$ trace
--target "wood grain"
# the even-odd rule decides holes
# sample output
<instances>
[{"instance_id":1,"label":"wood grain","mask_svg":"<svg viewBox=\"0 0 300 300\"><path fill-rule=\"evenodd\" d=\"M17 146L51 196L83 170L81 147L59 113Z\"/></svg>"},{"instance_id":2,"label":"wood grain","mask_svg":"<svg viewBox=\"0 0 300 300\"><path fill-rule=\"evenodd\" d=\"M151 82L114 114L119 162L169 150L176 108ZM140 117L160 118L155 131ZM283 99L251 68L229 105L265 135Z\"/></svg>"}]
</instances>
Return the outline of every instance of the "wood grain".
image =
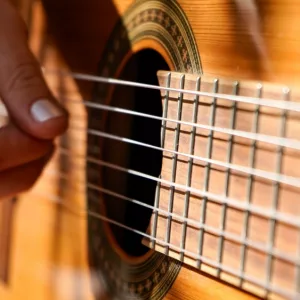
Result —
<instances>
[{"instance_id":1,"label":"wood grain","mask_svg":"<svg viewBox=\"0 0 300 300\"><path fill-rule=\"evenodd\" d=\"M214 280L204 275L200 274L195 275L195 271L185 267L183 268L176 281L171 289L169 293L165 298L167 300L173 300L177 299L186 300L198 300L200 296L202 300L207 300L214 299L219 300L228 299L251 300L259 299L246 293L240 291L230 286L226 286L222 283Z\"/></svg>"},{"instance_id":2,"label":"wood grain","mask_svg":"<svg viewBox=\"0 0 300 300\"><path fill-rule=\"evenodd\" d=\"M297 85L299 78L300 68L298 60L299 56L299 46L300 42L299 38L300 26L298 19L298 0L293 0L282 1L280 0L260 0L254 1L257 6L260 22L259 27L267 54L269 67L264 58L258 55L257 50L248 32L248 29L244 20L250 12L246 10L238 13L235 1L227 0L204 0L200 1L194 0L180 0L178 1L185 12L192 26L196 39L205 75L228 77L234 77L240 79L248 79L269 81L284 84ZM125 11L133 1L129 0L120 1L114 0L114 4L117 10L121 15Z\"/></svg>"},{"instance_id":3,"label":"wood grain","mask_svg":"<svg viewBox=\"0 0 300 300\"><path fill-rule=\"evenodd\" d=\"M59 150L33 190L21 196L18 202L13 229L10 273L12 278L8 286L0 284L0 298L8 300L27 298L33 300L95 299L94 289L104 298L102 287L98 287L89 271L86 237L87 233L85 205L86 196L83 191L85 184L84 163L76 157L85 153L86 137L84 133L73 128L86 128L86 113L84 107L64 102L71 114L70 128L64 138L57 141L59 145L67 145L72 154L63 160ZM194 32L205 76L228 78L240 80L262 80L272 83L296 86L300 78L300 26L297 0L257 1L260 15L262 35L268 54L268 64L259 56L243 22L240 18L233 1L227 0L178 0L185 12ZM30 26L30 45L41 64L46 67L93 73L97 71L97 66L111 32L117 20L133 2L132 0L96 1L43 0L46 14L39 0L33 2ZM247 294L195 271L184 268L165 299L255 299ZM80 99L90 97L92 86L69 79L63 80L53 77L46 77L47 81L54 95L59 98ZM296 231L279 224L277 248L291 255L295 255L294 244L286 241L296 240ZM253 202L266 208L270 207L272 186L256 181ZM300 213L296 202L297 192L284 190L282 196L285 201L280 202L280 210L295 217ZM259 164L267 170L274 169L275 152L273 147L260 147L257 159ZM253 217L250 235L254 241L262 242L267 234L267 223L260 218ZM243 213L229 209L227 230L235 234L241 235ZM246 179L236 174L232 174L233 185L229 194L245 201L245 189ZM234 158L236 163L248 164L250 143L236 141ZM207 222L218 229L222 207L209 204L207 208ZM251 129L254 108L240 111L237 123L240 129ZM269 124L278 124L278 115L271 115L265 110L262 120L262 132L278 134ZM288 152L284 171L295 176L299 176L299 169L292 166L300 164L293 152ZM218 170L211 170L215 179L209 188L217 193L222 193L224 188L224 175ZM239 246L229 244L224 259L234 267L238 268L239 259L231 254L239 252ZM214 139L215 150L212 155L218 159L225 159L227 140ZM189 217L199 220L202 199L194 197L191 202ZM229 113L228 104L218 110L217 124L228 126ZM286 271L287 277L279 277L277 283L289 286L293 274L289 273L285 264L281 264L274 272ZM216 238L208 237L206 256L216 255ZM298 137L299 122L291 120L288 135ZM150 47L163 51L152 42L143 41L131 51ZM255 264L266 260L254 253L252 261L256 268L249 269L258 273L261 268ZM197 165L197 184L202 187L203 181L203 165ZM206 143L199 135L197 154L204 154ZM185 184L186 160L178 168L183 171L177 179ZM174 208L182 215L182 197L178 197ZM181 228L175 229L172 238L176 242L180 241ZM165 155L164 175L169 176L168 156ZM190 248L195 249L193 236L197 236L198 232L189 234ZM186 146L188 135L184 132L181 147ZM201 116L203 122L207 122L209 108ZM172 141L173 130L170 126L168 141ZM190 112L184 115L190 121ZM164 224L159 229L163 234ZM236 279L230 279L236 284Z\"/></svg>"},{"instance_id":4,"label":"wood grain","mask_svg":"<svg viewBox=\"0 0 300 300\"><path fill-rule=\"evenodd\" d=\"M299 226L288 224L290 220L299 221L300 211L297 204L299 192L299 188L283 184L278 187L278 197L275 193L276 187L273 181L254 176L196 159L192 160L192 169L190 187L220 197L225 196L236 201L237 205L251 203L248 213L246 205L242 208L229 204L225 205L209 197L204 197L191 192L187 198L186 186L189 178L188 171L189 158L178 154L175 183L184 187L174 189L173 210L169 211L171 187L168 183L161 184L157 229L153 227L156 214L154 212L148 232L152 237L155 233L158 240L154 249L170 255L194 267L199 267L198 254L213 263L220 262L223 267L235 271L237 275L228 278L228 272L218 271L218 267L211 265L208 261L201 265L200 269L237 285L241 284L241 275L249 276L261 282L266 282L268 274L268 253L274 251L272 259L273 265L271 283L289 291L294 291L297 273L298 250ZM278 147L264 142L257 142L253 148L253 140L234 136L232 141L228 134L216 132L212 135L211 130L196 128L194 155L224 163L229 162L236 165L277 173L278 155ZM235 109L235 123L233 127L231 123L233 111L233 101L200 96L198 107L197 124L210 125L225 129L233 128L251 133L254 127L255 113L257 105L238 103ZM257 133L280 137L282 118L282 110L263 107L259 109ZM300 170L294 166L299 165L299 150L284 149L282 156L282 166L279 172L287 176L300 178ZM182 124L180 128L179 153L190 154L190 143L192 126ZM287 137L297 140L299 129L300 113L292 112L286 120ZM195 96L184 94L181 121L192 122ZM268 84L262 87L262 98L283 100L283 86ZM172 165L175 155L165 150L161 179L172 183ZM256 96L259 83L240 81L238 87L238 96ZM169 92L168 119L177 120L179 92ZM174 149L174 139L177 123L167 121L165 148L170 150ZM218 93L231 95L237 82L219 78L218 83ZM213 91L216 78L203 75L201 79L201 92ZM185 74L185 89L195 91L197 76ZM171 73L171 88L179 88L182 74ZM270 226L273 208L279 214L273 233ZM160 86L166 86L168 72L159 72ZM259 293L256 288L249 286L244 288L255 292L262 297L266 291L262 288ZM291 101L299 101L299 95L296 90L291 92L293 96ZM177 248L168 250L162 242L168 243ZM242 253L244 248L245 264L242 274L241 269L243 260ZM210 116L215 109L215 122L211 123ZM270 212L269 217L258 214L263 211ZM254 151L254 165L251 161L251 151ZM269 250L270 238L275 243ZM183 238L183 229L186 225L186 237ZM230 147L232 151L232 158L228 157ZM171 235L169 241L166 234L169 230ZM176 215L168 221L171 212ZM211 154L207 151L211 142ZM184 248L187 254L177 249ZM243 280L243 285L247 285L247 280ZM200 251L201 237L203 246ZM253 212L255 207L259 213ZM147 245L152 245L150 240Z\"/></svg>"},{"instance_id":5,"label":"wood grain","mask_svg":"<svg viewBox=\"0 0 300 300\"><path fill-rule=\"evenodd\" d=\"M13 219L13 215L14 199L2 199L0 203L0 280L5 284L8 282L9 278L10 254L11 248L11 235L13 234L12 225Z\"/></svg>"}]
</instances>

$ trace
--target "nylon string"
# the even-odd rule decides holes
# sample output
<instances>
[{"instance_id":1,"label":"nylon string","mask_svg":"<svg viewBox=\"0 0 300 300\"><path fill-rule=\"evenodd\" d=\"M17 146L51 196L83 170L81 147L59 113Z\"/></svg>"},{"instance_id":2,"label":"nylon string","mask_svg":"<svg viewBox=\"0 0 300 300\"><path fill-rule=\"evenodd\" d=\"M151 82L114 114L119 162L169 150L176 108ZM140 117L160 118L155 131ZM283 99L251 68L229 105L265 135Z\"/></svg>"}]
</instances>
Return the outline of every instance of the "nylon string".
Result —
<instances>
[{"instance_id":1,"label":"nylon string","mask_svg":"<svg viewBox=\"0 0 300 300\"><path fill-rule=\"evenodd\" d=\"M291 292L284 289L276 285L272 284L266 284L260 280L257 279L252 276L242 273L232 268L228 267L221 263L217 263L213 260L206 257L187 250L172 244L173 243L168 243L158 238L145 233L125 225L98 213L87 209L81 208L74 210L74 206L69 205L65 203L59 196L51 195L41 192L37 192L35 193L53 202L54 201L63 207L72 212L79 215L84 214L88 215L92 217L135 233L146 238L150 240L154 240L158 244L162 246L166 246L175 251L184 253L187 256L192 258L196 260L200 260L204 263L210 266L220 269L225 272L231 275L236 276L267 290L273 292L278 293L279 295L293 299L297 299L300 297L300 293L296 292Z\"/></svg>"}]
</instances>

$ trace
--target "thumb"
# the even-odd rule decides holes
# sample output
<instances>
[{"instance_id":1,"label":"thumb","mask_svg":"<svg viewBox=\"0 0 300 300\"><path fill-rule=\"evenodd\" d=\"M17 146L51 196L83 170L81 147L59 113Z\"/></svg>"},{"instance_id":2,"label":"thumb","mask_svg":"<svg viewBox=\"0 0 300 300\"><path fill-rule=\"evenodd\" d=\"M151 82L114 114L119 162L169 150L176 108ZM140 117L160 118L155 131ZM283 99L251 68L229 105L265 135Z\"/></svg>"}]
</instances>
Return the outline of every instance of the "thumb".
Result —
<instances>
[{"instance_id":1,"label":"thumb","mask_svg":"<svg viewBox=\"0 0 300 300\"><path fill-rule=\"evenodd\" d=\"M37 138L44 139L51 139L64 132L68 124L67 113L52 96L43 78L39 65L30 51L27 42L26 29L25 25L18 14L8 1L0 1L0 95L7 108L10 117L20 129Z\"/></svg>"}]
</instances>

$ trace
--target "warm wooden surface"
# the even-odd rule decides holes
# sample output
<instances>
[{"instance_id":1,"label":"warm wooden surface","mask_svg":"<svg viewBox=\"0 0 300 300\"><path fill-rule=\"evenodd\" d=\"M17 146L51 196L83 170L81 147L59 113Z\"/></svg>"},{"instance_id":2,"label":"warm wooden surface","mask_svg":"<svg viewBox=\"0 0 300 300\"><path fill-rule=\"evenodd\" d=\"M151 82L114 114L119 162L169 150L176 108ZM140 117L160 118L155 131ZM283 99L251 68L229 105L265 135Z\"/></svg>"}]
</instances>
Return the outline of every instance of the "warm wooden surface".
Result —
<instances>
[{"instance_id":1,"label":"warm wooden surface","mask_svg":"<svg viewBox=\"0 0 300 300\"><path fill-rule=\"evenodd\" d=\"M11 236L13 233L12 223L13 215L13 210L14 204L13 199L5 199L0 202L0 281L7 282L9 279L10 256L11 246Z\"/></svg>"},{"instance_id":2,"label":"warm wooden surface","mask_svg":"<svg viewBox=\"0 0 300 300\"><path fill-rule=\"evenodd\" d=\"M8 282L0 282L0 299L11 300L26 298L39 300L44 299L92 299L91 288L93 282L88 269L86 241L86 216L83 208L85 201L84 194L77 190L74 194L74 182L76 187L82 181L84 173L74 172L75 166L71 167L73 176L67 173L71 187L67 185L64 190L59 188L63 183L58 175L61 170L59 166L63 163L57 153L39 181L31 192L18 197L13 216L13 233L11 237L10 264L10 277ZM34 7L33 28L30 41L32 48L38 56L39 51L45 43L44 37L45 21L41 11L41 6L38 1ZM49 85L56 96L63 96L65 87L69 92L65 96L74 97L80 97L75 86L72 81L64 82L50 78ZM48 46L44 60L45 66L58 67L64 65L57 52L53 46ZM75 151L81 151L80 146L85 144L80 142L80 137L85 135L77 133L75 138L73 137ZM63 198L72 209L64 208L57 202L59 197ZM77 105L76 115L72 117L73 123L78 117L84 122L84 115L80 115L80 110ZM82 178L77 178L79 173Z\"/></svg>"},{"instance_id":3,"label":"warm wooden surface","mask_svg":"<svg viewBox=\"0 0 300 300\"><path fill-rule=\"evenodd\" d=\"M258 54L257 48L250 37L246 24L246 19L250 12L245 11L238 13L235 1L227 0L204 0L200 1L196 0L180 0L178 1L186 13L191 24L196 38L199 51L201 56L201 60L205 74L222 77L226 76L243 79L265 80L280 83L298 85L300 74L299 58L300 52L299 48L300 42L299 38L300 28L300 23L298 19L299 3L297 0L289 0L285 1L277 0L259 0L254 2L257 6L260 22L260 28L262 36L263 45L259 45L265 48L267 54L268 62ZM114 0L118 12L123 13L133 0L126 0L122 1Z\"/></svg>"},{"instance_id":4,"label":"warm wooden surface","mask_svg":"<svg viewBox=\"0 0 300 300\"><path fill-rule=\"evenodd\" d=\"M279 188L278 205L277 209L278 217L274 233L270 232L271 214L267 217L251 212L254 208L266 212L272 212L276 187L273 181L254 176L250 178L249 174L232 170L228 173L227 168L194 159L192 166L191 183L189 187L237 200L237 205L252 202L247 225L247 240L243 239L246 229L244 224L247 213L246 208L240 209L230 205L224 206L216 201L191 193L187 200L185 187L187 183L189 158L178 154L177 169L175 183L184 187L175 189L173 213L176 215L171 219L170 228L171 236L168 242L177 249L171 247L169 254L180 260L182 254L178 249L183 247L188 253L183 256L182 260L194 267L198 266L199 241L202 235L203 240L202 257L216 263L219 259L224 268L230 268L239 274L242 263L241 253L246 242L251 246L245 248L246 257L243 274L263 282L267 280L267 264L271 233L274 244L272 251L277 254L272 260L273 266L271 283L289 291L294 291L297 273L299 227L286 224L290 221L298 222L300 215L299 204L299 188L283 184ZM215 161L253 168L277 174L278 147L264 142L256 142L254 165L251 161L253 140L235 136L231 142L227 134L215 132L211 139L212 150L210 155L206 153L210 142L210 130L196 128L194 156L211 159ZM234 127L231 123L233 110L232 101L218 99L215 105L215 122L211 123L210 118L213 107L213 99L201 96L199 100L197 123L204 125L227 129L234 129L253 133L256 105L238 103L235 112L236 117ZM160 239L155 248L165 254L166 249L161 242L165 241L168 228L169 203L171 190L168 184L163 183L161 187L156 238ZM280 136L282 120L282 111L277 109L262 107L259 112L258 133L275 136ZM299 161L299 150L287 149L283 152L280 174L300 178ZM300 123L300 113L293 112L288 115L286 123L286 137L297 140ZM190 143L192 126L182 124L180 130L179 153L190 154ZM184 94L181 122L193 122L194 95ZM271 99L284 99L284 86L273 86L269 84L262 87L262 96ZM174 154L164 151L162 179L172 182L172 166ZM240 81L239 86L239 96L254 96L258 94L258 83ZM169 92L168 118L177 120L178 92ZM173 150L176 122L166 122L166 149ZM235 81L218 79L218 92L222 94L233 94ZM201 92L213 91L215 78L202 76L201 81ZM186 90L195 90L197 75L186 75L184 81ZM187 221L185 244L182 243L184 220L180 217L184 216L184 207L189 202L189 207L186 216ZM171 87L178 88L182 74L171 73ZM204 263L200 268L213 275L217 275L217 267ZM221 272L220 277L238 285L240 284L240 276L228 279L227 273ZM161 72L159 77L161 86L166 86L168 72ZM300 101L298 91L291 91L291 101ZM149 235L153 235L155 231L151 223ZM228 155L230 146L233 152L229 161ZM205 186L206 171L209 184ZM201 211L206 204L204 218ZM221 234L229 235L221 240ZM247 189L252 181L249 195ZM263 287L259 295L263 296L264 291ZM220 240L224 244L220 250ZM291 261L283 259L286 255ZM153 213L152 224L156 217ZM253 287L246 287L253 292ZM222 255L221 261L218 254Z\"/></svg>"},{"instance_id":5,"label":"warm wooden surface","mask_svg":"<svg viewBox=\"0 0 300 300\"><path fill-rule=\"evenodd\" d=\"M9 263L10 261L9 256L11 248L11 235L13 232L11 227L12 223L13 209L13 202L9 199L1 199L0 202L0 282L7 282L9 274ZM0 129L7 124L8 120L6 111L0 99Z\"/></svg>"},{"instance_id":6,"label":"warm wooden surface","mask_svg":"<svg viewBox=\"0 0 300 300\"><path fill-rule=\"evenodd\" d=\"M86 216L83 210L85 199L82 189L84 185L83 163L70 156L67 162L68 168L62 170L61 156L56 155L39 182L31 192L19 198L14 220L14 232L12 242L10 280L9 284L0 284L0 298L6 300L27 299L38 300L93 299L91 288L93 281L88 272L86 241ZM262 20L263 40L266 44L270 68L265 70L265 61L257 54L245 27L242 22L238 21L234 4L228 0L182 0L179 1L186 13L194 31L201 57L204 73L215 76L227 76L239 79L260 79L294 85L300 80L300 24L298 14L299 9L297 0L258 1ZM47 29L46 23L40 12L40 2L35 3L30 43L36 55L43 65L50 68L69 68L84 72L94 73L106 41L119 15L123 13L133 0L95 1L44 0L47 7L52 32L56 35L58 46L46 35ZM248 299L246 295L202 275L183 269L166 299L215 299L219 300L234 299ZM71 127L68 133L69 146L74 153L84 153L85 135L73 129L77 126L85 126L86 116L82 107L69 105L71 116ZM90 85L78 86L72 80L62 81L51 77L47 79L55 95L79 99L90 94ZM212 221L220 208L212 208ZM67 180L59 179L61 171L67 176ZM58 198L63 198L64 207L57 203Z\"/></svg>"},{"instance_id":7,"label":"warm wooden surface","mask_svg":"<svg viewBox=\"0 0 300 300\"><path fill-rule=\"evenodd\" d=\"M239 291L233 287L227 286L208 277L198 274L195 277L195 272L187 268L183 268L176 281L171 289L169 293L165 298L167 300L173 300L177 299L184 300L209 300L213 299L220 300L227 299L250 300L259 299L243 292Z\"/></svg>"},{"instance_id":8,"label":"warm wooden surface","mask_svg":"<svg viewBox=\"0 0 300 300\"><path fill-rule=\"evenodd\" d=\"M234 1L228 0L205 0L201 1L195 0L182 0L178 1L186 13L196 38L203 68L206 75L234 77L240 79L266 80L280 83L296 85L299 80L300 68L298 60L299 54L299 39L300 25L298 19L298 0L280 1L262 0L256 1L258 8L263 45L259 45L266 49L268 61L264 58L257 54L257 49L249 35L245 20L249 14L247 11L238 14ZM59 38L61 49L67 61L76 68L91 72L95 72L95 63L98 59L104 44L100 43L95 44L95 40L106 41L109 33L117 17L123 13L133 1L129 0L120 1L116 0L97 2L92 1L87 4L77 0L72 2L72 9L70 9L70 1L66 0L55 3L54 1L44 0L47 5L49 14L55 21L52 29L56 29L56 33ZM83 9L89 17L89 24L75 21L79 19L83 20L82 13ZM76 62L76 58L80 58L84 50L88 50L89 56ZM105 25L105 30L97 25L100 18ZM65 24L65 17L68 17L69 23ZM76 32L76 36L72 35Z\"/></svg>"}]
</instances>

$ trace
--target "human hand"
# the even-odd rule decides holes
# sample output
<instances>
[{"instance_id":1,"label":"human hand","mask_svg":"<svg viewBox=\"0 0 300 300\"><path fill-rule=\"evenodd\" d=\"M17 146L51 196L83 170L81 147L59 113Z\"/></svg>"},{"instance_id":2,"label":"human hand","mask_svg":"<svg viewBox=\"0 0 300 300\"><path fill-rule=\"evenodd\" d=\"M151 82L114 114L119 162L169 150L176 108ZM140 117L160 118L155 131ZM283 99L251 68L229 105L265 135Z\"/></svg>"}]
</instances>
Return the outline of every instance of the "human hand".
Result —
<instances>
[{"instance_id":1,"label":"human hand","mask_svg":"<svg viewBox=\"0 0 300 300\"><path fill-rule=\"evenodd\" d=\"M27 42L27 32L25 24L13 6L6 0L0 0L0 96L5 105L9 115L9 123L0 129L0 199L10 197L30 189L35 183L52 154L54 149L54 138L63 133L68 125L68 116L66 112L52 96L42 76L39 65L30 51Z\"/></svg>"}]
</instances>

